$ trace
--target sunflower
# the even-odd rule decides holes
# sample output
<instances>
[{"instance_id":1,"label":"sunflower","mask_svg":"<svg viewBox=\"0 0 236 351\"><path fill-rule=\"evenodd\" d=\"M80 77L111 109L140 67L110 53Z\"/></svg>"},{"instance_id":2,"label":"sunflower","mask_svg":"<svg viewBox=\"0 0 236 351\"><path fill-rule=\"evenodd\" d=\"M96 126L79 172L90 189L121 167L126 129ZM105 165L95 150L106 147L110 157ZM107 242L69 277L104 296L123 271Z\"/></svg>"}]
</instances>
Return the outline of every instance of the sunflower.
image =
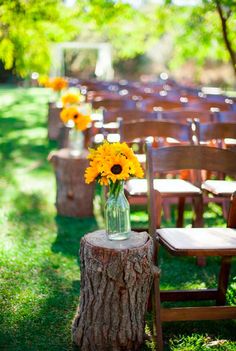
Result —
<instances>
[{"instance_id":1,"label":"sunflower","mask_svg":"<svg viewBox=\"0 0 236 351\"><path fill-rule=\"evenodd\" d=\"M75 104L80 102L80 95L75 93L69 92L68 92L61 97L62 105L65 106Z\"/></svg>"},{"instance_id":2,"label":"sunflower","mask_svg":"<svg viewBox=\"0 0 236 351\"><path fill-rule=\"evenodd\" d=\"M72 106L64 108L61 112L60 115L61 120L65 123L68 123L69 120L74 120L74 115L77 119L78 115L78 109L75 107L73 106Z\"/></svg>"},{"instance_id":3,"label":"sunflower","mask_svg":"<svg viewBox=\"0 0 236 351\"><path fill-rule=\"evenodd\" d=\"M84 131L88 126L91 121L91 120L90 116L84 115L79 112L77 107L73 106L70 106L65 108L61 111L60 116L61 119L65 124L69 122L69 121L73 121L74 123L74 125L77 130Z\"/></svg>"},{"instance_id":4,"label":"sunflower","mask_svg":"<svg viewBox=\"0 0 236 351\"><path fill-rule=\"evenodd\" d=\"M138 160L131 149L130 149L126 143L115 143L111 144L106 141L96 149L89 149L88 159L90 159L90 164L85 173L86 182L91 182L95 180L102 185L112 184L129 179L131 177L143 177L143 171L140 165Z\"/></svg>"},{"instance_id":5,"label":"sunflower","mask_svg":"<svg viewBox=\"0 0 236 351\"><path fill-rule=\"evenodd\" d=\"M96 179L99 175L98 170L94 167L91 166L89 167L85 170L85 182L88 184L96 180Z\"/></svg>"},{"instance_id":6,"label":"sunflower","mask_svg":"<svg viewBox=\"0 0 236 351\"><path fill-rule=\"evenodd\" d=\"M84 115L80 113L77 114L79 115L74 115L73 118L75 124L75 128L81 131L83 131L88 128L89 123L91 123L91 119L90 116Z\"/></svg>"},{"instance_id":7,"label":"sunflower","mask_svg":"<svg viewBox=\"0 0 236 351\"><path fill-rule=\"evenodd\" d=\"M50 80L50 86L54 91L58 91L58 92L68 87L68 83L66 79L62 77L56 77Z\"/></svg>"},{"instance_id":8,"label":"sunflower","mask_svg":"<svg viewBox=\"0 0 236 351\"><path fill-rule=\"evenodd\" d=\"M129 160L127 160L124 156L120 155L110 158L108 162L104 163L103 167L103 171L102 175L108 177L106 178L112 181L112 182L116 182L118 180L126 180L129 178L130 174L130 170L132 166Z\"/></svg>"}]
</instances>

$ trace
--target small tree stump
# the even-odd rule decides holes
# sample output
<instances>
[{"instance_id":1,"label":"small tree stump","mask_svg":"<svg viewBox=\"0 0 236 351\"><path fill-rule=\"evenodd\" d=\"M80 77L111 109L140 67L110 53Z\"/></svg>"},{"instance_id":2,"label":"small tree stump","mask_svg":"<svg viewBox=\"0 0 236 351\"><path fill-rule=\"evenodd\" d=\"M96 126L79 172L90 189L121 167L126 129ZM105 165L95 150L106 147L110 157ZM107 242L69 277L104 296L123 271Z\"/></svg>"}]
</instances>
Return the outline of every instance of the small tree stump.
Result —
<instances>
[{"instance_id":1,"label":"small tree stump","mask_svg":"<svg viewBox=\"0 0 236 351\"><path fill-rule=\"evenodd\" d=\"M89 166L89 161L87 158L88 151L84 151L82 155L75 157L71 156L68 149L61 149L50 154L48 158L53 165L55 170L57 188L56 197L56 206L58 214L65 216L78 217L89 217L93 215L93 204L94 184L89 185L85 183L84 176L85 169Z\"/></svg>"},{"instance_id":2,"label":"small tree stump","mask_svg":"<svg viewBox=\"0 0 236 351\"><path fill-rule=\"evenodd\" d=\"M81 263L81 289L80 306L74 320L72 328L72 335L74 343L79 346L82 351L125 351L138 350L144 341L145 314L153 276L152 255L152 240L146 232L138 233L132 232L131 237L127 240L117 242L108 240L104 231L98 231L88 234L83 237L81 241L80 257Z\"/></svg>"},{"instance_id":3,"label":"small tree stump","mask_svg":"<svg viewBox=\"0 0 236 351\"><path fill-rule=\"evenodd\" d=\"M49 103L48 116L48 138L51 140L58 140L60 132L60 128L64 125L63 124L60 118L60 113L62 109L63 108L57 107L55 103Z\"/></svg>"}]
</instances>

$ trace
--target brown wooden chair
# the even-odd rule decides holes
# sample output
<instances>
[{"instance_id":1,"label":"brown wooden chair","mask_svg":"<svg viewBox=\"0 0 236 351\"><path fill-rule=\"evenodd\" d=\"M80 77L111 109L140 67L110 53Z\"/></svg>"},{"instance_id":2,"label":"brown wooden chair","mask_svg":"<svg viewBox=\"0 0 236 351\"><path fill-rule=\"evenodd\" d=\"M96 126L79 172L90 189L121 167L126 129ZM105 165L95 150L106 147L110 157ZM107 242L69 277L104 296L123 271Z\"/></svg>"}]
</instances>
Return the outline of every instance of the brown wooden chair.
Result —
<instances>
[{"instance_id":1,"label":"brown wooden chair","mask_svg":"<svg viewBox=\"0 0 236 351\"><path fill-rule=\"evenodd\" d=\"M210 101L204 100L202 100L198 102L189 103L188 106L190 108L195 108L201 110L211 110L213 111L219 109L217 110L224 111L229 111L233 110L233 104L229 102Z\"/></svg>"},{"instance_id":2,"label":"brown wooden chair","mask_svg":"<svg viewBox=\"0 0 236 351\"><path fill-rule=\"evenodd\" d=\"M236 111L227 111L223 112L219 111L215 111L217 112L214 112L214 116L216 121L224 123L227 122L232 123L236 123Z\"/></svg>"},{"instance_id":3,"label":"brown wooden chair","mask_svg":"<svg viewBox=\"0 0 236 351\"><path fill-rule=\"evenodd\" d=\"M188 168L199 169L206 169L212 171L222 171L231 175L236 175L236 170L235 155L232 151L204 146L178 146L175 148L164 148L156 149L151 147L151 145L147 145L147 165L148 187L149 232L153 238L155 243L154 250L154 261L155 263L158 250L160 245L167 249L173 256L221 256L221 266L217 289L213 289L166 291L160 291L160 267L155 267L154 273L153 296L153 305L156 347L158 351L163 351L162 322L197 320L224 319L236 318L236 307L225 306L226 300L226 294L230 271L232 257L236 255L236 193L234 194L232 204L229 213L228 228L166 228L160 229L160 218L157 214L157 210L160 203L160 193L155 189L154 182L155 174L158 172L169 171L175 169L184 169ZM193 301L216 300L216 306L204 307L181 307L163 308L160 302L169 301Z\"/></svg>"},{"instance_id":4,"label":"brown wooden chair","mask_svg":"<svg viewBox=\"0 0 236 351\"><path fill-rule=\"evenodd\" d=\"M177 109L170 111L162 111L158 112L158 117L165 120L169 120L181 123L185 123L189 119L196 119L196 118L201 122L209 122L214 120L214 116L211 111L207 111L194 109L184 108L180 108L182 109Z\"/></svg>"},{"instance_id":5,"label":"brown wooden chair","mask_svg":"<svg viewBox=\"0 0 236 351\"><path fill-rule=\"evenodd\" d=\"M154 111L171 110L181 108L183 108L185 105L178 100L169 100L162 98L164 99L158 98L160 99L155 98L157 99L149 99L141 101L138 104L139 108L143 110L150 111Z\"/></svg>"},{"instance_id":6,"label":"brown wooden chair","mask_svg":"<svg viewBox=\"0 0 236 351\"><path fill-rule=\"evenodd\" d=\"M136 109L130 109L126 110L126 109L109 110L103 109L102 114L103 117L102 120L94 123L93 124L94 129L93 130L94 135L100 133L104 136L104 139L109 139L109 135L110 135L112 139L112 134L113 134L116 141L118 141L118 137L117 136L119 133L119 122L118 120L126 121L143 120L157 120L157 112L151 112L143 111Z\"/></svg>"},{"instance_id":7,"label":"brown wooden chair","mask_svg":"<svg viewBox=\"0 0 236 351\"><path fill-rule=\"evenodd\" d=\"M129 99L123 99L119 98L121 99L105 99L96 101L92 101L92 105L94 109L96 109L103 108L108 110L127 109L135 109L136 107L136 101Z\"/></svg>"},{"instance_id":8,"label":"brown wooden chair","mask_svg":"<svg viewBox=\"0 0 236 351\"><path fill-rule=\"evenodd\" d=\"M195 142L199 144L202 143L206 143L210 141L214 141L214 145L225 149L228 148L227 140L236 140L236 123L227 123L229 122L222 123L218 122L206 123L201 123L194 121L196 126L195 131L196 135ZM217 173L213 177L217 179L212 179L212 177L209 177L209 172L206 173L206 179L202 179L203 181L201 187L208 196L204 196L204 202L219 202L223 204L223 211L226 217L227 211L227 203L230 197L236 190L236 181L223 180L225 179L223 172ZM235 163L236 161L236 152L235 154Z\"/></svg>"},{"instance_id":9,"label":"brown wooden chair","mask_svg":"<svg viewBox=\"0 0 236 351\"><path fill-rule=\"evenodd\" d=\"M157 147L159 138L173 138L179 142L190 143L191 137L191 126L188 124L183 124L167 121L141 120L143 121L124 122L120 124L120 136L121 140L131 144L136 141L142 145L145 143L146 139L152 137ZM176 179L176 175L172 173L173 179L167 179L163 177L163 174L159 174L159 179L155 179L155 187L162 195L167 200L178 199L178 209L177 226L183 226L184 206L186 197L192 199L195 210L196 217L195 220L195 225L202 223L202 213L198 207L199 199L201 196L201 189L182 179ZM130 204L147 204L147 181L144 179L132 179L126 182L125 187L126 195ZM144 162L146 158L138 156L140 162Z\"/></svg>"},{"instance_id":10,"label":"brown wooden chair","mask_svg":"<svg viewBox=\"0 0 236 351\"><path fill-rule=\"evenodd\" d=\"M117 122L117 118L122 118L124 122L125 121L129 121L140 120L147 120L157 119L157 112L153 111L152 112L144 111L136 109L127 109L129 110L121 109L113 111L109 111L105 109L103 111L103 123Z\"/></svg>"}]
</instances>

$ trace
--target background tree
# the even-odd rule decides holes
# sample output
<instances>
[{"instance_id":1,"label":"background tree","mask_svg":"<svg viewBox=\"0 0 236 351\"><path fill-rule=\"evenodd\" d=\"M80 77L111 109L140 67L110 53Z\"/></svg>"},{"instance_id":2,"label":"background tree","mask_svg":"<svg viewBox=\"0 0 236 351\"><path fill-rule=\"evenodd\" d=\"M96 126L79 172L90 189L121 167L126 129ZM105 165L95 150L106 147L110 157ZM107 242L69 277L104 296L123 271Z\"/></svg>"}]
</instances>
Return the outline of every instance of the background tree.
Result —
<instances>
[{"instance_id":1,"label":"background tree","mask_svg":"<svg viewBox=\"0 0 236 351\"><path fill-rule=\"evenodd\" d=\"M34 71L40 72L47 72L50 66L50 46L52 42L56 42L71 39L79 32L76 20L71 9L66 8L59 0L0 0L0 60L3 62L5 69L13 69L14 72L23 77Z\"/></svg>"},{"instance_id":2,"label":"background tree","mask_svg":"<svg viewBox=\"0 0 236 351\"><path fill-rule=\"evenodd\" d=\"M164 5L156 7L157 27L160 22L164 23L165 31L170 33L173 43L173 57L169 64L170 68L176 67L190 59L195 61L200 67L207 60L230 62L236 77L236 4L235 0L203 0L194 6L175 6L172 1L166 1Z\"/></svg>"}]
</instances>

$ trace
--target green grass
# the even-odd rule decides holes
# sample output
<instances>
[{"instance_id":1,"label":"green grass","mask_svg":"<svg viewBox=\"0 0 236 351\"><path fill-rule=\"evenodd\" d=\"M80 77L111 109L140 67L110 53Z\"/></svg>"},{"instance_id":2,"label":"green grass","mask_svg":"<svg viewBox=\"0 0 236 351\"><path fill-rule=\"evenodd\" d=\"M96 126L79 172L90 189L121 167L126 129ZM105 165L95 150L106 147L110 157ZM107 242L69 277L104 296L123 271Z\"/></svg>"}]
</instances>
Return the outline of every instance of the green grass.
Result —
<instances>
[{"instance_id":1,"label":"green grass","mask_svg":"<svg viewBox=\"0 0 236 351\"><path fill-rule=\"evenodd\" d=\"M71 323L79 301L80 285L80 274L78 254L80 239L84 234L97 228L98 224L95 219L76 219L57 216L54 208L55 194L55 182L53 170L47 159L49 152L56 147L55 143L48 142L46 125L47 117L47 102L49 98L49 92L40 88L28 89L1 87L0 92L0 138L1 142L0 185L0 351L70 351L74 350L71 340ZM166 350L176 351L221 350L229 351L236 350L235 321L217 321L219 322L171 323L164 325L164 331ZM194 259L178 259L171 257L168 253L161 251L160 263L162 267L162 288L178 288L215 287L219 261L215 258L209 258L207 268L197 267ZM205 218L208 225L224 223L218 207L214 205L206 213ZM235 274L236 268L234 263L228 296L229 303L235 303L236 285ZM133 224L145 225L147 218L143 211L133 210L132 215ZM147 343L142 350L153 350L153 344ZM173 225L174 207L167 225ZM190 224L191 218L189 211L186 224Z\"/></svg>"}]
</instances>

